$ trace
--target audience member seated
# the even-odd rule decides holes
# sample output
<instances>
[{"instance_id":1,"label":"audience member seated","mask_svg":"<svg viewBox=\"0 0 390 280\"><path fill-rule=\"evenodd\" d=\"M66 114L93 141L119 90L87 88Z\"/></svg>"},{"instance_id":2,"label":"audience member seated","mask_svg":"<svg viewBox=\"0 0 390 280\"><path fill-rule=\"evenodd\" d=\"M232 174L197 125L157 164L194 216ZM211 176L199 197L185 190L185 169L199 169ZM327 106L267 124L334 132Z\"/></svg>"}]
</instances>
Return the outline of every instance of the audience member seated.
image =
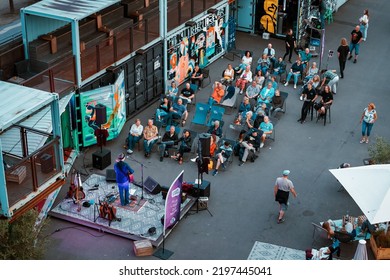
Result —
<instances>
[{"instance_id":1,"label":"audience member seated","mask_svg":"<svg viewBox=\"0 0 390 280\"><path fill-rule=\"evenodd\" d=\"M303 70L305 70L301 72L306 72L306 70L308 66L310 59L311 61L312 56L309 48L305 48L305 50L299 51L298 54L300 61L301 59Z\"/></svg>"},{"instance_id":2,"label":"audience member seated","mask_svg":"<svg viewBox=\"0 0 390 280\"><path fill-rule=\"evenodd\" d=\"M237 116L235 119L234 124L239 125L241 124L241 120L246 117L246 113L249 111L251 111L251 107L249 102L249 98L245 97L244 97L242 102L240 104Z\"/></svg>"},{"instance_id":3,"label":"audience member seated","mask_svg":"<svg viewBox=\"0 0 390 280\"><path fill-rule=\"evenodd\" d=\"M274 65L276 61L275 55L275 51L274 48L273 48L271 43L269 43L265 49L264 48L263 54L265 54L269 60L271 64L271 67L273 70L274 66Z\"/></svg>"},{"instance_id":4,"label":"audience member seated","mask_svg":"<svg viewBox=\"0 0 390 280\"><path fill-rule=\"evenodd\" d=\"M185 87L181 90L180 98L184 98L189 102L187 103L191 103L195 96L195 94L192 88L191 87L190 83L186 83Z\"/></svg>"},{"instance_id":5,"label":"audience member seated","mask_svg":"<svg viewBox=\"0 0 390 280\"><path fill-rule=\"evenodd\" d=\"M264 117L269 115L269 111L266 104L265 103L261 103L260 105L256 107L255 113L254 122L253 126L256 128L259 128L260 124L264 121Z\"/></svg>"},{"instance_id":6,"label":"audience member seated","mask_svg":"<svg viewBox=\"0 0 390 280\"><path fill-rule=\"evenodd\" d=\"M276 62L275 61L273 72L273 76L280 76L286 72L286 62L282 60L284 59L281 57L280 56Z\"/></svg>"},{"instance_id":7,"label":"audience member seated","mask_svg":"<svg viewBox=\"0 0 390 280\"><path fill-rule=\"evenodd\" d=\"M360 232L359 236L365 236L367 232L368 233L372 234L377 231L377 227L376 226L371 224L368 220L369 219L367 219L363 221L361 225L361 234Z\"/></svg>"},{"instance_id":8,"label":"audience member seated","mask_svg":"<svg viewBox=\"0 0 390 280\"><path fill-rule=\"evenodd\" d=\"M275 76L268 76L267 84L269 82L273 83L272 84L272 88L274 88L274 90L278 89L278 82L276 80Z\"/></svg>"},{"instance_id":9,"label":"audience member seated","mask_svg":"<svg viewBox=\"0 0 390 280\"><path fill-rule=\"evenodd\" d=\"M251 110L252 109L257 105L257 100L261 90L260 86L257 84L255 80L251 81L253 82L247 87L245 94L245 97L247 97L251 106Z\"/></svg>"},{"instance_id":10,"label":"audience member seated","mask_svg":"<svg viewBox=\"0 0 390 280\"><path fill-rule=\"evenodd\" d=\"M162 122L165 124L167 123L168 115L170 111L171 107L171 103L166 96L164 99L156 110L156 118L157 120Z\"/></svg>"},{"instance_id":11,"label":"audience member seated","mask_svg":"<svg viewBox=\"0 0 390 280\"><path fill-rule=\"evenodd\" d=\"M267 85L267 87L265 87L262 89L258 98L258 104L264 103L268 104L267 105L271 103L275 92L275 90L272 86L272 82L268 82Z\"/></svg>"},{"instance_id":12,"label":"audience member seated","mask_svg":"<svg viewBox=\"0 0 390 280\"><path fill-rule=\"evenodd\" d=\"M221 83L225 85L228 84L229 84L234 80L235 76L235 72L231 64L228 64L227 70L226 68L223 73L223 78L221 79Z\"/></svg>"},{"instance_id":13,"label":"audience member seated","mask_svg":"<svg viewBox=\"0 0 390 280\"><path fill-rule=\"evenodd\" d=\"M341 228L340 232L348 234L351 239L351 240L355 238L357 235L356 229L356 225L354 225L350 222L348 222Z\"/></svg>"},{"instance_id":14,"label":"audience member seated","mask_svg":"<svg viewBox=\"0 0 390 280\"><path fill-rule=\"evenodd\" d=\"M307 85L306 89L305 87L304 89L301 96L301 100L305 101L304 102L302 106L300 119L296 120L299 122L304 123L307 116L307 114L311 106L313 106L318 96L316 91L313 87L311 82L310 81Z\"/></svg>"},{"instance_id":15,"label":"audience member seated","mask_svg":"<svg viewBox=\"0 0 390 280\"><path fill-rule=\"evenodd\" d=\"M316 62L312 62L312 63L311 67L307 70L306 77L304 79L303 83L305 84L316 75L318 74L319 70L317 67L317 63Z\"/></svg>"},{"instance_id":16,"label":"audience member seated","mask_svg":"<svg viewBox=\"0 0 390 280\"><path fill-rule=\"evenodd\" d=\"M191 80L190 78L191 83L196 84L197 84L199 88L201 88L203 79L203 75L202 71L199 66L200 65L196 64L194 70L194 71L191 76Z\"/></svg>"},{"instance_id":17,"label":"audience member seated","mask_svg":"<svg viewBox=\"0 0 390 280\"><path fill-rule=\"evenodd\" d=\"M260 87L261 88L262 88L265 80L265 77L263 75L261 70L258 70L254 78L254 79L256 82Z\"/></svg>"},{"instance_id":18,"label":"audience member seated","mask_svg":"<svg viewBox=\"0 0 390 280\"><path fill-rule=\"evenodd\" d=\"M265 115L264 120L260 125L259 129L263 132L261 137L261 141L260 148L263 148L264 144L265 141L268 136L269 138L271 134L272 136L273 130L273 124L269 121L269 117Z\"/></svg>"},{"instance_id":19,"label":"audience member seated","mask_svg":"<svg viewBox=\"0 0 390 280\"><path fill-rule=\"evenodd\" d=\"M241 64L237 67L234 69L236 74L239 75L240 75L244 72L247 67L247 66L251 67L252 61L252 55L250 51L246 51L244 55L241 60Z\"/></svg>"},{"instance_id":20,"label":"audience member seated","mask_svg":"<svg viewBox=\"0 0 390 280\"><path fill-rule=\"evenodd\" d=\"M236 85L240 90L240 94L242 94L245 87L248 82L252 82L252 73L250 69L250 66L247 66L245 70L240 76L241 77L237 80Z\"/></svg>"},{"instance_id":21,"label":"audience member seated","mask_svg":"<svg viewBox=\"0 0 390 280\"><path fill-rule=\"evenodd\" d=\"M327 231L327 235L328 239L329 239L333 238L334 234L334 230L332 228L332 223L334 223L330 220L323 222L322 227L323 228Z\"/></svg>"},{"instance_id":22,"label":"audience member seated","mask_svg":"<svg viewBox=\"0 0 390 280\"><path fill-rule=\"evenodd\" d=\"M153 145L157 142L158 138L158 128L153 124L153 120L151 119L149 119L147 125L144 129L143 135L144 137L144 147L145 157L150 157L150 155Z\"/></svg>"},{"instance_id":23,"label":"audience member seated","mask_svg":"<svg viewBox=\"0 0 390 280\"><path fill-rule=\"evenodd\" d=\"M229 159L232 154L233 149L229 142L225 141L218 149L215 157L217 161L216 164L215 168L212 174L214 176L216 176L218 173L219 168L221 165L224 170L226 167L225 162Z\"/></svg>"},{"instance_id":24,"label":"audience member seated","mask_svg":"<svg viewBox=\"0 0 390 280\"><path fill-rule=\"evenodd\" d=\"M213 92L211 96L212 100L219 104L224 96L225 94L225 89L221 82L216 81L213 88Z\"/></svg>"},{"instance_id":25,"label":"audience member seated","mask_svg":"<svg viewBox=\"0 0 390 280\"><path fill-rule=\"evenodd\" d=\"M172 148L178 141L178 136L175 130L175 126L170 126L168 131L165 132L162 138L162 140L160 144L159 145L160 157L160 161L162 162L164 157L169 157L169 154L167 149Z\"/></svg>"},{"instance_id":26,"label":"audience member seated","mask_svg":"<svg viewBox=\"0 0 390 280\"><path fill-rule=\"evenodd\" d=\"M244 116L243 114L242 114L238 116L238 124L241 125L241 129L245 131L248 131L253 128L254 123L253 116L253 112L251 111L247 111Z\"/></svg>"},{"instance_id":27,"label":"audience member seated","mask_svg":"<svg viewBox=\"0 0 390 280\"><path fill-rule=\"evenodd\" d=\"M141 125L141 121L140 119L136 119L135 123L131 126L127 140L127 153L131 154L133 153L134 145L139 142L142 137L143 130L143 126Z\"/></svg>"},{"instance_id":28,"label":"audience member seated","mask_svg":"<svg viewBox=\"0 0 390 280\"><path fill-rule=\"evenodd\" d=\"M208 133L212 135L215 135L217 138L216 142L220 141L219 140L219 138L221 138L223 133L220 125L220 121L219 120L215 120L214 122L209 128L207 132Z\"/></svg>"},{"instance_id":29,"label":"audience member seated","mask_svg":"<svg viewBox=\"0 0 390 280\"><path fill-rule=\"evenodd\" d=\"M168 91L166 95L167 97L172 98L172 100L176 97L178 93L178 89L175 81L172 81L170 86L168 87Z\"/></svg>"},{"instance_id":30,"label":"audience member seated","mask_svg":"<svg viewBox=\"0 0 390 280\"><path fill-rule=\"evenodd\" d=\"M303 74L303 67L300 60L298 59L291 67L289 72L287 76L286 83L283 85L288 86L290 80L292 75L294 78L294 89L296 89L298 81L298 78L302 76Z\"/></svg>"},{"instance_id":31,"label":"audience member seated","mask_svg":"<svg viewBox=\"0 0 390 280\"><path fill-rule=\"evenodd\" d=\"M337 252L337 256L340 256L340 247L333 248L335 247L331 245L332 246L323 247L318 250L314 249L314 248L306 250L306 259L309 260L333 260L333 254Z\"/></svg>"},{"instance_id":32,"label":"audience member seated","mask_svg":"<svg viewBox=\"0 0 390 280\"><path fill-rule=\"evenodd\" d=\"M328 85L326 85L321 93L321 99L319 103L315 103L314 106L318 113L318 118L320 118L324 117L327 109L329 109L332 104L333 100L333 95Z\"/></svg>"},{"instance_id":33,"label":"audience member seated","mask_svg":"<svg viewBox=\"0 0 390 280\"><path fill-rule=\"evenodd\" d=\"M271 116L275 113L279 111L283 110L283 99L280 95L280 91L277 89L276 91L275 89L275 94L273 98L272 99L270 113Z\"/></svg>"},{"instance_id":34,"label":"audience member seated","mask_svg":"<svg viewBox=\"0 0 390 280\"><path fill-rule=\"evenodd\" d=\"M241 147L240 152L241 156L239 166L241 166L245 163L247 159L249 154L251 154L251 159L253 163L256 160L257 156L255 153L256 149L260 146L262 134L262 132L257 130L258 129L253 129L247 133L244 139L241 143Z\"/></svg>"},{"instance_id":35,"label":"audience member seated","mask_svg":"<svg viewBox=\"0 0 390 280\"><path fill-rule=\"evenodd\" d=\"M167 118L167 125L172 125L172 121L175 119L183 120L182 121L182 126L184 126L186 121L188 117L188 112L185 105L183 105L183 101L180 97L177 101L178 102L174 102L170 109L170 111Z\"/></svg>"},{"instance_id":36,"label":"audience member seated","mask_svg":"<svg viewBox=\"0 0 390 280\"><path fill-rule=\"evenodd\" d=\"M259 59L257 62L256 72L260 70L261 70L263 76L267 76L267 73L271 65L271 63L269 59L266 54L263 54Z\"/></svg>"},{"instance_id":37,"label":"audience member seated","mask_svg":"<svg viewBox=\"0 0 390 280\"><path fill-rule=\"evenodd\" d=\"M184 130L182 135L178 140L178 153L175 155L170 157L178 161L179 164L182 164L183 160L183 154L191 151L191 147L192 141L190 131L186 130Z\"/></svg>"},{"instance_id":38,"label":"audience member seated","mask_svg":"<svg viewBox=\"0 0 390 280\"><path fill-rule=\"evenodd\" d=\"M217 149L217 145L218 141L217 136L215 134L211 134L210 141L210 157L214 157L215 153Z\"/></svg>"}]
</instances>

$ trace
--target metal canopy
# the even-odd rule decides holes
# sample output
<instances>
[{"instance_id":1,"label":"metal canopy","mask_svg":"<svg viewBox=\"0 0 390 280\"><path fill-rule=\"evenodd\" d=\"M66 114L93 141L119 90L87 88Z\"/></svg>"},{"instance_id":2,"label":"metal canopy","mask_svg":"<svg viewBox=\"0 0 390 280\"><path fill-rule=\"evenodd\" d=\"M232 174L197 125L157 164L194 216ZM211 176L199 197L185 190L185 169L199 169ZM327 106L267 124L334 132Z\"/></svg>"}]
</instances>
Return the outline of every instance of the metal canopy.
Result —
<instances>
[{"instance_id":1,"label":"metal canopy","mask_svg":"<svg viewBox=\"0 0 390 280\"><path fill-rule=\"evenodd\" d=\"M49 18L57 19L66 21L70 22L75 20L78 21L97 12L110 6L116 3L120 2L120 0L43 0L39 2L25 8L23 10L24 13Z\"/></svg>"},{"instance_id":2,"label":"metal canopy","mask_svg":"<svg viewBox=\"0 0 390 280\"><path fill-rule=\"evenodd\" d=\"M0 81L0 135L5 130L14 124L18 123L35 112L49 104L54 100L58 98L56 93L50 93L43 91L6 82Z\"/></svg>"}]
</instances>

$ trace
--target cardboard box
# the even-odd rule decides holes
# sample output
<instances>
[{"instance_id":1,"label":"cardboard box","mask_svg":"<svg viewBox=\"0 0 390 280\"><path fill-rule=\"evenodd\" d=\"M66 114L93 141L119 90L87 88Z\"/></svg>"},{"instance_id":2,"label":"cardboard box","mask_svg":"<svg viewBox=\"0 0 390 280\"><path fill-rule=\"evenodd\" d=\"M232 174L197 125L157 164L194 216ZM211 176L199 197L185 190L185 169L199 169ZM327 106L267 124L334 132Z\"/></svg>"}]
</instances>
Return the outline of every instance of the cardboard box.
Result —
<instances>
[{"instance_id":1,"label":"cardboard box","mask_svg":"<svg viewBox=\"0 0 390 280\"><path fill-rule=\"evenodd\" d=\"M133 245L134 252L136 256L151 256L153 253L153 247L150 241L145 239L145 240L134 241L134 247Z\"/></svg>"}]
</instances>

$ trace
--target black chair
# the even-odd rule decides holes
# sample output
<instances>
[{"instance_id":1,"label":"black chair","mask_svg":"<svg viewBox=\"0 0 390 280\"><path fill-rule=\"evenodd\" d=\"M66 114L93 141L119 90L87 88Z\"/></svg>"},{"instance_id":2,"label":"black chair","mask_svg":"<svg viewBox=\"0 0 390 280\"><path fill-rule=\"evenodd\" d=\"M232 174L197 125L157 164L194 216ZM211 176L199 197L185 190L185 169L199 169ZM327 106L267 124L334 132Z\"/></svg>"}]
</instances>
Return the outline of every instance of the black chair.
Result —
<instances>
[{"instance_id":1,"label":"black chair","mask_svg":"<svg viewBox=\"0 0 390 280\"><path fill-rule=\"evenodd\" d=\"M349 243L355 240L355 237L354 237L350 234L346 232L336 231L334 231L334 237L342 243Z\"/></svg>"},{"instance_id":2,"label":"black chair","mask_svg":"<svg viewBox=\"0 0 390 280\"><path fill-rule=\"evenodd\" d=\"M210 75L209 70L208 68L203 68L202 71L203 77L202 81L201 85L202 83L202 88L203 88L211 83L211 79ZM208 82L205 86L205 81L208 80Z\"/></svg>"},{"instance_id":3,"label":"black chair","mask_svg":"<svg viewBox=\"0 0 390 280\"><path fill-rule=\"evenodd\" d=\"M324 127L326 124L327 120L328 120L330 124L331 122L331 106L326 106L325 109L325 113L322 117L324 122ZM317 121L315 122L318 122L319 121L321 117L318 113L318 111L316 111L316 115ZM328 118L327 116L328 114Z\"/></svg>"}]
</instances>

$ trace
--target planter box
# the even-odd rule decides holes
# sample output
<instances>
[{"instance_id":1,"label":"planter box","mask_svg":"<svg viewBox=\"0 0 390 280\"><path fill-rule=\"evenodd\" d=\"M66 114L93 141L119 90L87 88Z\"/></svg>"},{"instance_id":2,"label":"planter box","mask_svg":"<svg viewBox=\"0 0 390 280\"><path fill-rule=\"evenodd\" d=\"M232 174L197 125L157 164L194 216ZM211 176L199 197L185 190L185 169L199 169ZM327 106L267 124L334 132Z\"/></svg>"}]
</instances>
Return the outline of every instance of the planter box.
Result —
<instances>
[{"instance_id":1,"label":"planter box","mask_svg":"<svg viewBox=\"0 0 390 280\"><path fill-rule=\"evenodd\" d=\"M374 236L371 236L370 241L370 245L376 259L379 260L390 260L390 248L378 248L375 239L372 237Z\"/></svg>"}]
</instances>

